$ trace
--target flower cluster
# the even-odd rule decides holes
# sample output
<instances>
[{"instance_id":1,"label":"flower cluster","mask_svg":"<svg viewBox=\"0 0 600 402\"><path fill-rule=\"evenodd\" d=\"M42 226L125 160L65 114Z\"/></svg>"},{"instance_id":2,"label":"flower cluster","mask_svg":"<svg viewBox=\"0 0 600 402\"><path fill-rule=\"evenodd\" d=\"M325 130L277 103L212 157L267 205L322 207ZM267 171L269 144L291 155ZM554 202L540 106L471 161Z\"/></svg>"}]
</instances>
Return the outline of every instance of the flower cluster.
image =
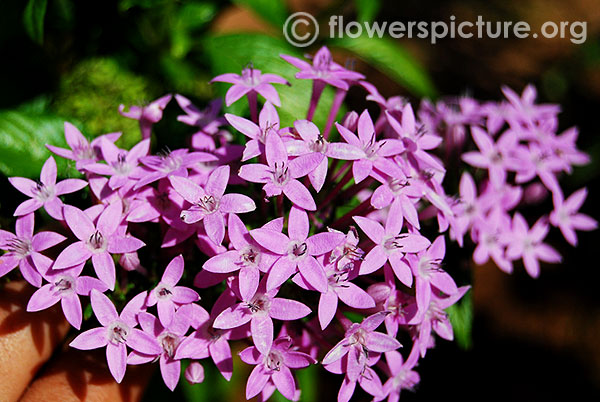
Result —
<instances>
[{"instance_id":1,"label":"flower cluster","mask_svg":"<svg viewBox=\"0 0 600 402\"><path fill-rule=\"evenodd\" d=\"M229 73L212 80L232 84L226 95L227 105L247 97L251 118L220 113L220 100L201 110L180 94L174 97L184 113L177 120L194 128L189 147L150 155L153 128L172 99L169 94L144 107L118 108L124 116L139 120L143 139L128 151L116 146L119 134L106 134L90 142L71 124L64 123L68 150L47 145L54 154L73 161L84 179L57 180L56 162L51 156L42 169L39 182L13 176L9 182L29 198L16 209L16 234L0 230L0 248L7 251L0 260L0 277L19 265L23 278L38 289L29 300L28 311L44 310L60 301L67 321L78 330L83 326L81 297L88 299L99 326L92 329L92 320L84 320L85 329L69 345L79 349L105 348L109 368L117 383L123 379L127 366L158 361L164 382L172 390L178 385L182 359L191 359L184 378L193 383L204 381L201 360L210 358L227 381L233 375L232 341L241 340L250 344L238 357L252 366L245 397L268 399L276 389L289 400L297 400L301 392L292 372L320 362L325 369L342 377L338 401L349 401L357 385L378 400L397 401L402 390L412 390L420 380L415 368L435 342L435 335L450 341L454 335L446 310L464 296L470 286L458 286L451 274L454 268L445 262L447 237L462 246L467 232L474 247L473 259L480 265L490 259L508 273L519 259L531 276L538 276L541 262L560 262L560 255L544 241L551 225L560 228L569 244L576 245L576 230L594 230L597 222L578 211L586 196L585 188L564 199L557 177L589 159L576 148L576 128L557 135L557 106L535 104L535 90L528 86L521 97L505 88L506 101L484 104L468 98L457 104L423 102L416 116L409 102L399 97L385 99L363 76L334 62L328 49L322 47L310 63L290 56L281 56L300 70L295 78L313 80L313 90L307 114L284 128L277 114L280 99L274 84L289 84L285 79L247 66L240 75ZM351 86L362 87L381 110L375 117L367 111L350 112L340 121L334 120ZM551 192L555 208L530 226L518 208L539 201ZM326 126L321 130L312 120L325 86L336 89ZM43 206L50 217L63 223L62 234L44 231L34 234L34 212ZM59 196L79 191L88 186L93 204L85 210L64 203ZM448 162L457 155L464 161L458 190L447 186ZM119 314L116 307L123 298L110 297L117 292L128 301ZM238 132L249 138L244 144L235 144ZM160 234L159 251L150 244ZM62 249L43 254L61 243ZM430 239L431 228L441 234Z\"/></svg>"}]
</instances>

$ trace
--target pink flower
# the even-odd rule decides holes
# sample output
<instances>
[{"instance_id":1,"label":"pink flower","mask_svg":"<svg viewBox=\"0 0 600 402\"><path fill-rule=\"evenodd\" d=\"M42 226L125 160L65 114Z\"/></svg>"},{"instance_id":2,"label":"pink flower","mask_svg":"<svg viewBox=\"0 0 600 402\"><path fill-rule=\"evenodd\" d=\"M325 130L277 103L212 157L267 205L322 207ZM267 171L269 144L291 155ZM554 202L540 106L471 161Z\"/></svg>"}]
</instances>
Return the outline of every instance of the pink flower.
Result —
<instances>
[{"instance_id":1,"label":"pink flower","mask_svg":"<svg viewBox=\"0 0 600 402\"><path fill-rule=\"evenodd\" d=\"M268 290L267 292L264 279L259 286L258 290L250 300L245 300L230 307L221 312L214 322L213 326L218 329L229 329L236 328L250 322L251 332L254 344L259 351L264 354L268 354L273 342L273 319L286 321L299 319L308 315L311 311L307 306L297 301L289 299L275 297L279 289Z\"/></svg>"},{"instance_id":2,"label":"pink flower","mask_svg":"<svg viewBox=\"0 0 600 402\"><path fill-rule=\"evenodd\" d=\"M353 219L358 225L376 245L368 252L361 265L360 270L361 275L369 274L379 269L388 261L389 261L398 279L407 286L411 287L413 279L411 271L409 267L403 259L405 253L416 253L425 249L431 244L428 239L418 234L400 233L403 223L402 214L397 210L401 207L399 203L394 203L388 214L385 227L373 220L359 216L354 216Z\"/></svg>"},{"instance_id":3,"label":"pink flower","mask_svg":"<svg viewBox=\"0 0 600 402\"><path fill-rule=\"evenodd\" d=\"M365 78L362 74L352 71L346 69L333 61L331 54L328 48L324 46L314 55L312 65L305 61L298 58L286 55L279 55L285 60L297 68L301 70L296 74L296 78L301 79L310 79L323 82L344 90L349 90L348 81L356 81Z\"/></svg>"},{"instance_id":4,"label":"pink flower","mask_svg":"<svg viewBox=\"0 0 600 402\"><path fill-rule=\"evenodd\" d=\"M418 373L413 370L418 361L419 353L418 347L413 347L406 361L403 361L402 355L396 351L385 352L385 357L390 373L390 377L383 386L384 395L388 397L388 402L398 402L402 390L414 391L416 386L420 381L420 377Z\"/></svg>"},{"instance_id":5,"label":"pink flower","mask_svg":"<svg viewBox=\"0 0 600 402\"><path fill-rule=\"evenodd\" d=\"M102 154L107 164L93 163L85 166L85 170L101 175L111 176L108 183L110 189L114 190L127 185L133 185L142 175L143 171L138 162L140 158L148 154L150 143L149 139L143 140L137 144L129 151L120 150L115 144L103 138L101 144Z\"/></svg>"},{"instance_id":6,"label":"pink flower","mask_svg":"<svg viewBox=\"0 0 600 402\"><path fill-rule=\"evenodd\" d=\"M15 226L16 235L7 231L0 229L0 249L8 251L0 257L0 277L4 276L18 265L25 280L34 286L40 287L42 282L42 276L50 267L52 263L51 259L39 253L64 241L65 237L57 233L44 231L34 235L34 213L30 214L17 218Z\"/></svg>"},{"instance_id":7,"label":"pink flower","mask_svg":"<svg viewBox=\"0 0 600 402\"><path fill-rule=\"evenodd\" d=\"M239 280L240 294L244 300L249 300L257 290L260 278L260 272L267 272L278 258L278 256L268 251L252 239L246 227L238 216L234 214L230 214L228 220L228 230L229 238L234 249L216 255L210 258L203 266L204 270L215 273L229 273L239 270ZM280 232L282 228L274 221L264 227Z\"/></svg>"},{"instance_id":8,"label":"pink flower","mask_svg":"<svg viewBox=\"0 0 600 402\"><path fill-rule=\"evenodd\" d=\"M115 267L113 259L110 253L120 254L133 252L144 246L144 242L131 236L120 236L116 232L122 218L122 206L120 202L116 202L109 205L99 216L97 225L83 212L77 208L69 205L64 206L65 221L79 241L70 245L61 252L53 265L53 269L60 270L81 264L91 258L97 277L107 285L110 290L114 290L115 280Z\"/></svg>"},{"instance_id":9,"label":"pink flower","mask_svg":"<svg viewBox=\"0 0 600 402\"><path fill-rule=\"evenodd\" d=\"M249 376L246 388L246 398L249 399L259 394L267 384L270 379L285 398L295 401L299 399L300 392L297 390L295 381L292 373L290 369L295 369L304 368L317 362L309 355L293 349L291 338L286 336L277 338L269 349L265 351L261 351L255 346L248 347L239 353L241 360L248 364L256 365Z\"/></svg>"},{"instance_id":10,"label":"pink flower","mask_svg":"<svg viewBox=\"0 0 600 402\"><path fill-rule=\"evenodd\" d=\"M271 83L290 85L287 81L281 77L274 74L261 74L260 70L250 67L242 70L241 75L231 73L223 74L213 78L210 82L224 82L234 84L227 92L225 97L226 105L229 106L246 94L253 92L262 95L268 101L277 106L281 106L279 95Z\"/></svg>"},{"instance_id":11,"label":"pink flower","mask_svg":"<svg viewBox=\"0 0 600 402\"><path fill-rule=\"evenodd\" d=\"M308 176L314 189L319 193L326 179L328 168L328 158L344 160L357 160L363 158L365 155L361 149L353 144L339 143L329 143L321 134L315 124L307 120L299 120L294 123L295 132L302 138L299 140L290 140L285 143L288 154L295 156L311 154L315 155L315 158L322 154L321 161L314 170L310 172Z\"/></svg>"},{"instance_id":12,"label":"pink flower","mask_svg":"<svg viewBox=\"0 0 600 402\"><path fill-rule=\"evenodd\" d=\"M172 259L165 269L160 282L153 290L149 292L146 303L148 307L157 305L158 315L162 326L166 328L170 325L176 310L179 306L195 302L200 299L198 293L189 288L177 285L183 274L184 270L184 260L181 254Z\"/></svg>"},{"instance_id":13,"label":"pink flower","mask_svg":"<svg viewBox=\"0 0 600 402\"><path fill-rule=\"evenodd\" d=\"M140 312L137 317L141 327L145 334L150 335L161 348L160 352L148 354L133 350L127 358L127 364L134 365L148 363L158 359L163 380L166 386L173 392L179 380L181 371L181 361L175 358L176 350L184 339L190 325L192 310L192 306L183 306L173 315L172 320L169 325L165 326L151 314L144 312Z\"/></svg>"},{"instance_id":14,"label":"pink flower","mask_svg":"<svg viewBox=\"0 0 600 402\"><path fill-rule=\"evenodd\" d=\"M136 106L131 106L128 112L124 111L125 107L122 103L119 107L119 112L122 116L136 120L139 120L140 128L143 139L149 139L151 135L151 130L153 125L161 120L163 115L163 111L172 98L172 95L168 94L142 107Z\"/></svg>"},{"instance_id":15,"label":"pink flower","mask_svg":"<svg viewBox=\"0 0 600 402\"><path fill-rule=\"evenodd\" d=\"M35 182L30 179L19 177L8 178L10 182L17 190L32 198L20 204L14 212L14 216L23 216L35 211L43 206L51 217L58 220L63 220L62 208L63 204L58 196L75 192L83 188L87 185L86 181L78 179L67 179L57 183L57 167L54 158L50 157L44 164L41 171L40 181Z\"/></svg>"},{"instance_id":16,"label":"pink flower","mask_svg":"<svg viewBox=\"0 0 600 402\"><path fill-rule=\"evenodd\" d=\"M80 276L84 266L83 263L71 268L58 271L54 270L50 270L44 274L44 278L51 282L38 289L31 297L27 306L27 311L38 311L46 309L60 301L63 312L68 322L77 329L80 329L82 318L82 309L79 296L89 296L93 288L100 292L105 292L108 288L103 282L95 278L87 276Z\"/></svg>"},{"instance_id":17,"label":"pink flower","mask_svg":"<svg viewBox=\"0 0 600 402\"><path fill-rule=\"evenodd\" d=\"M526 270L531 277L538 278L540 270L539 260L547 262L557 263L561 261L561 256L554 248L542 242L548 232L549 228L545 217L539 219L530 230L528 224L521 214L517 212L513 217L511 232L507 233L507 237L508 247L506 253L507 257L512 260L522 258Z\"/></svg>"},{"instance_id":18,"label":"pink flower","mask_svg":"<svg viewBox=\"0 0 600 402\"><path fill-rule=\"evenodd\" d=\"M360 182L370 175L374 166L380 158L396 155L404 151L404 147L401 141L394 139L385 139L378 142L376 138L376 132L371 118L367 110L364 110L359 117L357 127L358 133L358 137L352 132L343 126L336 123L336 126L340 134L348 144L352 145L360 149L364 152L364 156L353 162L353 175L356 183Z\"/></svg>"},{"instance_id":19,"label":"pink flower","mask_svg":"<svg viewBox=\"0 0 600 402\"><path fill-rule=\"evenodd\" d=\"M230 170L229 166L220 166L213 171L209 176L206 185L204 189L190 180L182 177L176 176L169 177L174 188L184 199L192 204L192 207L181 212L181 219L188 224L194 223L203 220L206 231L211 240L220 245L224 237L225 231L224 213L245 213L255 210L256 206L253 200L247 196L240 194L224 194L230 175Z\"/></svg>"},{"instance_id":20,"label":"pink flower","mask_svg":"<svg viewBox=\"0 0 600 402\"><path fill-rule=\"evenodd\" d=\"M554 226L560 229L565 239L573 246L577 246L577 238L575 230L591 231L597 229L597 221L587 215L578 212L584 201L587 196L587 189L583 188L573 193L565 200L562 191L558 190L553 193L554 210L550 213L550 223Z\"/></svg>"},{"instance_id":21,"label":"pink flower","mask_svg":"<svg viewBox=\"0 0 600 402\"><path fill-rule=\"evenodd\" d=\"M262 246L274 253L281 256L270 269L267 282L267 290L275 289L281 285L294 274L299 271L305 282L309 283L312 287L320 292L328 292L328 282L323 267L315 258L332 250L346 238L342 232L327 232L319 233L309 237L309 222L307 212L296 207L292 207L289 216L288 229L289 237L279 232L265 228L255 229L250 232L251 236Z\"/></svg>"},{"instance_id":22,"label":"pink flower","mask_svg":"<svg viewBox=\"0 0 600 402\"><path fill-rule=\"evenodd\" d=\"M259 115L258 125L251 121L241 117L231 114L224 114L227 121L238 131L250 138L246 143L242 159L242 163L265 152L266 137L271 131L278 132L280 126L278 114L274 106L268 100L264 105Z\"/></svg>"},{"instance_id":23,"label":"pink flower","mask_svg":"<svg viewBox=\"0 0 600 402\"><path fill-rule=\"evenodd\" d=\"M382 353L394 350L402 346L396 339L388 335L375 331L383 322L387 314L384 312L378 312L364 319L360 324L356 323L351 324L345 333L344 338L335 345L325 356L322 361L322 365L329 365L338 361L347 355L347 359L345 359L345 365L341 368L351 382L356 382L363 373L367 367L367 361L369 358L369 353Z\"/></svg>"},{"instance_id":24,"label":"pink flower","mask_svg":"<svg viewBox=\"0 0 600 402\"><path fill-rule=\"evenodd\" d=\"M65 121L64 125L65 137L67 143L71 149L66 149L47 144L46 147L55 154L67 159L76 161L76 168L81 171L86 164L97 162L101 155L100 143L104 138L114 143L122 133L112 133L99 136L90 142L87 140L75 126Z\"/></svg>"},{"instance_id":25,"label":"pink flower","mask_svg":"<svg viewBox=\"0 0 600 402\"><path fill-rule=\"evenodd\" d=\"M69 345L79 350L88 350L106 347L106 353L109 369L117 383L121 383L126 371L127 351L127 346L141 353L149 355L159 355L163 350L150 335L136 328L138 323L137 316L142 309L146 296L144 292L135 297L127 304L119 315L110 299L103 294L94 289L91 292L91 304L95 315L102 327L93 328L78 335Z\"/></svg>"},{"instance_id":26,"label":"pink flower","mask_svg":"<svg viewBox=\"0 0 600 402\"><path fill-rule=\"evenodd\" d=\"M297 206L306 210L316 210L316 206L311 194L305 186L296 179L305 176L316 168L322 160L323 156L320 154L313 153L300 156L289 162L287 150L280 136L276 133L271 131L267 136L265 150L268 166L263 164L247 164L242 166L239 172L239 176L248 181L258 183L265 183L263 189L268 197L279 195L283 193Z\"/></svg>"}]
</instances>

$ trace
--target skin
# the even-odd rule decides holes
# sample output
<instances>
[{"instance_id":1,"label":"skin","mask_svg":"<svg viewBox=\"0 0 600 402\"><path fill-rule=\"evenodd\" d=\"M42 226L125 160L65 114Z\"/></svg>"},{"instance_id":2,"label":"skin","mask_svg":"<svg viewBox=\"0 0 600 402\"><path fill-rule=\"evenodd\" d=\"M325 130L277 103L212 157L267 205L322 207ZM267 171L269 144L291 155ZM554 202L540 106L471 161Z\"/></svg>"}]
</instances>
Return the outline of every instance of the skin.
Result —
<instances>
[{"instance_id":1,"label":"skin","mask_svg":"<svg viewBox=\"0 0 600 402\"><path fill-rule=\"evenodd\" d=\"M65 337L70 328L63 315L58 304L49 309L34 313L26 311L27 302L35 289L24 281L16 281L0 286L0 401L49 401L133 402L139 401L156 365L129 366L122 384L116 384L108 369L104 350L84 351L76 350L66 346Z\"/></svg>"}]
</instances>

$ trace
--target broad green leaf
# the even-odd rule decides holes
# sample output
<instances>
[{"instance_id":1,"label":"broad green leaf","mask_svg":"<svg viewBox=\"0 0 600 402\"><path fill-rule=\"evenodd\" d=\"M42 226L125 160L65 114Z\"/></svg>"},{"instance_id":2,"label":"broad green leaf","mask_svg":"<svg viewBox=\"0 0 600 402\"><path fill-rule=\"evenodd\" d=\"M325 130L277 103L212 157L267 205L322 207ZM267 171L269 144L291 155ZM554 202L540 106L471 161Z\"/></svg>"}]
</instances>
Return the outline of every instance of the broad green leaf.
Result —
<instances>
[{"instance_id":1,"label":"broad green leaf","mask_svg":"<svg viewBox=\"0 0 600 402\"><path fill-rule=\"evenodd\" d=\"M425 69L403 48L397 43L391 39L374 37L370 38L364 35L356 38L352 38L346 37L332 40L331 45L339 47L348 50L386 74L392 79L412 92L414 95L432 98L436 98L436 90Z\"/></svg>"},{"instance_id":2,"label":"broad green leaf","mask_svg":"<svg viewBox=\"0 0 600 402\"><path fill-rule=\"evenodd\" d=\"M23 17L23 23L28 36L35 42L41 45L43 42L43 30L44 22L47 6L47 0L29 0L24 10Z\"/></svg>"},{"instance_id":3,"label":"broad green leaf","mask_svg":"<svg viewBox=\"0 0 600 402\"><path fill-rule=\"evenodd\" d=\"M42 165L51 154L45 145L50 144L67 148L64 136L64 120L51 114L35 112L28 112L17 110L5 110L0 112L0 171L8 176L20 176L32 178L39 178ZM56 158L59 165L59 174L64 175L65 163L62 158Z\"/></svg>"},{"instance_id":4,"label":"broad green leaf","mask_svg":"<svg viewBox=\"0 0 600 402\"><path fill-rule=\"evenodd\" d=\"M355 4L357 11L357 21L362 22L372 22L377 15L381 7L381 0L355 0Z\"/></svg>"},{"instance_id":5,"label":"broad green leaf","mask_svg":"<svg viewBox=\"0 0 600 402\"><path fill-rule=\"evenodd\" d=\"M288 16L287 9L283 0L233 0L233 2L241 6L251 9L257 16L270 23L279 29L283 27L285 21Z\"/></svg>"},{"instance_id":6,"label":"broad green leaf","mask_svg":"<svg viewBox=\"0 0 600 402\"><path fill-rule=\"evenodd\" d=\"M264 73L275 73L285 78L292 84L289 86L274 84L280 96L282 105L278 110L282 126L291 126L295 120L306 118L312 87L312 82L308 80L299 80L294 78L297 69L279 57L281 53L302 57L298 52L285 42L280 39L261 34L228 34L208 37L204 43L205 49L214 75L226 73L235 73L240 74L242 69L251 63L253 67L260 70ZM332 88L326 88L320 101L313 121L322 129L324 127L333 97L333 92ZM246 114L247 104L246 99L241 99L226 110L240 115ZM222 97L231 85L217 83L219 93ZM337 117L342 116L345 110L341 110Z\"/></svg>"},{"instance_id":7,"label":"broad green leaf","mask_svg":"<svg viewBox=\"0 0 600 402\"><path fill-rule=\"evenodd\" d=\"M470 290L459 302L449 307L446 311L448 314L454 333L457 344L463 349L470 349L472 345L472 333L473 311L473 304Z\"/></svg>"}]
</instances>

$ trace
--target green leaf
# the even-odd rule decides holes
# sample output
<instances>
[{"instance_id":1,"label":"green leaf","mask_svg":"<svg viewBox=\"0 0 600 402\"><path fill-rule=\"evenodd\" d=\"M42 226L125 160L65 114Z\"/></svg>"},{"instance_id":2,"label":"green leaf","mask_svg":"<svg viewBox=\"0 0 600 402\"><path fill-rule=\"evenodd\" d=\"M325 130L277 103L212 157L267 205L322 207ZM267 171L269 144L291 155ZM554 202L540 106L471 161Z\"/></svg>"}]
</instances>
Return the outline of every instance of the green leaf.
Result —
<instances>
[{"instance_id":1,"label":"green leaf","mask_svg":"<svg viewBox=\"0 0 600 402\"><path fill-rule=\"evenodd\" d=\"M425 69L421 66L419 62L397 43L389 38L368 37L364 35L356 38L345 37L330 41L332 45L348 50L386 74L392 79L409 90L415 95L423 97L435 98L437 93L433 84Z\"/></svg>"},{"instance_id":2,"label":"green leaf","mask_svg":"<svg viewBox=\"0 0 600 402\"><path fill-rule=\"evenodd\" d=\"M43 42L43 28L47 5L47 0L29 0L24 10L23 19L23 23L28 36L35 42L41 45Z\"/></svg>"},{"instance_id":3,"label":"green leaf","mask_svg":"<svg viewBox=\"0 0 600 402\"><path fill-rule=\"evenodd\" d=\"M281 29L288 15L287 9L283 0L233 0L234 3L238 5L252 10L255 14L279 29Z\"/></svg>"},{"instance_id":4,"label":"green leaf","mask_svg":"<svg viewBox=\"0 0 600 402\"><path fill-rule=\"evenodd\" d=\"M449 307L446 311L448 314L454 333L457 344L463 349L466 350L470 349L472 345L472 333L473 311L473 305L470 291L464 295L461 301Z\"/></svg>"},{"instance_id":5,"label":"green leaf","mask_svg":"<svg viewBox=\"0 0 600 402\"><path fill-rule=\"evenodd\" d=\"M67 148L64 136L64 120L54 115L41 112L29 112L18 110L5 110L0 112L0 171L8 176L20 176L32 178L38 178L43 164L51 154L45 145L50 144ZM59 174L65 177L66 162L60 158L56 158L59 165Z\"/></svg>"},{"instance_id":6,"label":"green leaf","mask_svg":"<svg viewBox=\"0 0 600 402\"><path fill-rule=\"evenodd\" d=\"M205 49L214 75L226 73L240 73L242 69L250 63L264 73L273 73L284 77L292 84L289 86L274 84L280 96L282 105L278 110L282 126L291 126L295 120L304 118L308 109L312 87L311 80L298 80L294 78L297 69L279 57L281 53L301 57L298 51L281 39L261 34L232 34L212 36L207 38L204 43ZM313 120L320 128L324 127L333 97L334 91L330 88L326 88L319 103ZM225 110L229 112L240 115L246 114L247 106L245 99L241 99ZM215 84L222 97L231 84ZM343 107L338 116L343 115Z\"/></svg>"},{"instance_id":7,"label":"green leaf","mask_svg":"<svg viewBox=\"0 0 600 402\"><path fill-rule=\"evenodd\" d=\"M381 0L355 0L355 4L357 12L357 21L362 22L372 22L377 15L381 7Z\"/></svg>"}]
</instances>

